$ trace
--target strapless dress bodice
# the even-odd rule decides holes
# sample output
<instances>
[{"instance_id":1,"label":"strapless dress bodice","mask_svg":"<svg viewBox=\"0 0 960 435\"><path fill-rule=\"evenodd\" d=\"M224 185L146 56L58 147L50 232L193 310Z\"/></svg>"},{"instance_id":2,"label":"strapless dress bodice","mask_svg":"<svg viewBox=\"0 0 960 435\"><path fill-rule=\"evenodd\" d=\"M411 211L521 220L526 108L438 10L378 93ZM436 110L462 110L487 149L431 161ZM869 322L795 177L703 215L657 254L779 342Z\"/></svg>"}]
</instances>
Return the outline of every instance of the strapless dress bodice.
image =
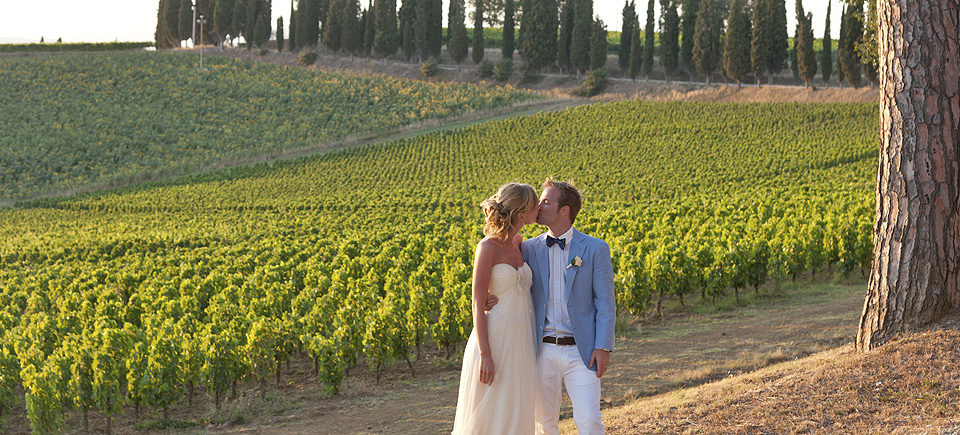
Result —
<instances>
[{"instance_id":1,"label":"strapless dress bodice","mask_svg":"<svg viewBox=\"0 0 960 435\"><path fill-rule=\"evenodd\" d=\"M499 296L511 291L528 292L532 284L532 271L526 262L519 268L515 268L509 264L505 263L499 263L493 266L489 291L491 295Z\"/></svg>"}]
</instances>

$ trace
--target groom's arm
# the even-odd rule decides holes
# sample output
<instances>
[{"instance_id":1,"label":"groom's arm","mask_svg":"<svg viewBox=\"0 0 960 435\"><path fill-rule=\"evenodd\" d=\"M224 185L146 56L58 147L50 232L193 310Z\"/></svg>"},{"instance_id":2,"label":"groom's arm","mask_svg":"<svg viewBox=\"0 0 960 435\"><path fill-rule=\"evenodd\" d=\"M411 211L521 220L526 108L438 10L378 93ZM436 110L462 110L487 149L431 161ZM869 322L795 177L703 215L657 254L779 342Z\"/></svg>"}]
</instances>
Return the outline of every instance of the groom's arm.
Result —
<instances>
[{"instance_id":1,"label":"groom's arm","mask_svg":"<svg viewBox=\"0 0 960 435\"><path fill-rule=\"evenodd\" d=\"M611 351L614 349L614 335L616 319L616 305L614 289L614 277L610 249L607 243L600 241L593 259L593 278L594 302L597 312L595 320L596 326L595 348Z\"/></svg>"}]
</instances>

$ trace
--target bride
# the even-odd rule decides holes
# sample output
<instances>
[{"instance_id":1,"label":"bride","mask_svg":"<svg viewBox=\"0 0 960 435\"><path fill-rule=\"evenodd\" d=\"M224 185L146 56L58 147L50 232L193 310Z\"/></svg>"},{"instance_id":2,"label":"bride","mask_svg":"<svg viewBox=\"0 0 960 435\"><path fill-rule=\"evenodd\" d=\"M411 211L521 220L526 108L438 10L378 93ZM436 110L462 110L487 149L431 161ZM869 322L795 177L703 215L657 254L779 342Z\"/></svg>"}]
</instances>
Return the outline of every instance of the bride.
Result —
<instances>
[{"instance_id":1,"label":"bride","mask_svg":"<svg viewBox=\"0 0 960 435\"><path fill-rule=\"evenodd\" d=\"M524 225L535 223L538 215L538 197L533 187L522 183L510 183L500 187L496 194L481 204L485 215L484 238L477 246L474 263L472 301L474 326L464 352L457 409L453 434L533 434L535 430L535 412L537 405L538 377L534 329L534 315L530 290L532 283L531 269L524 261L520 249L521 238L518 233ZM496 306L488 312L483 311L489 295L498 298Z\"/></svg>"}]
</instances>

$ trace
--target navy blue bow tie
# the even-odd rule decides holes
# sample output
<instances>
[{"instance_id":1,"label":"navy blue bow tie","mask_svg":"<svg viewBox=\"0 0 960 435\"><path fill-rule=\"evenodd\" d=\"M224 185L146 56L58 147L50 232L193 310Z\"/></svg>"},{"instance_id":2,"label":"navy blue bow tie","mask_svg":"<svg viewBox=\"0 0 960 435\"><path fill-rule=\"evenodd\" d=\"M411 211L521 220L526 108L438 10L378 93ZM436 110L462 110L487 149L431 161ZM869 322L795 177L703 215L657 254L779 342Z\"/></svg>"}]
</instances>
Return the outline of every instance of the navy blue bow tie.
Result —
<instances>
[{"instance_id":1,"label":"navy blue bow tie","mask_svg":"<svg viewBox=\"0 0 960 435\"><path fill-rule=\"evenodd\" d=\"M555 238L548 235L546 237L546 246L548 247L552 247L555 243L559 246L561 250L564 250L565 248L566 243L566 239L562 238Z\"/></svg>"}]
</instances>

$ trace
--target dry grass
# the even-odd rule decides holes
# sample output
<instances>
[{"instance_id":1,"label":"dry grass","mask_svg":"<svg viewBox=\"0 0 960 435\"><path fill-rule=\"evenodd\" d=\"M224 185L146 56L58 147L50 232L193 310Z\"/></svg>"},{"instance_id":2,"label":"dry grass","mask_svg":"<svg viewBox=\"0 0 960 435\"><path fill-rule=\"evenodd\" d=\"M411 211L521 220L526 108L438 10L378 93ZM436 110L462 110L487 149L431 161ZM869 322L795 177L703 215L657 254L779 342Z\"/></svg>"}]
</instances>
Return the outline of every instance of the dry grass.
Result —
<instances>
[{"instance_id":1,"label":"dry grass","mask_svg":"<svg viewBox=\"0 0 960 435\"><path fill-rule=\"evenodd\" d=\"M952 329L914 334L865 354L859 354L849 345L768 367L745 375L728 377L712 383L635 401L622 407L605 411L610 434L656 433L679 434L721 433L741 434L798 433L848 434L941 433L960 430L960 332Z\"/></svg>"}]
</instances>

